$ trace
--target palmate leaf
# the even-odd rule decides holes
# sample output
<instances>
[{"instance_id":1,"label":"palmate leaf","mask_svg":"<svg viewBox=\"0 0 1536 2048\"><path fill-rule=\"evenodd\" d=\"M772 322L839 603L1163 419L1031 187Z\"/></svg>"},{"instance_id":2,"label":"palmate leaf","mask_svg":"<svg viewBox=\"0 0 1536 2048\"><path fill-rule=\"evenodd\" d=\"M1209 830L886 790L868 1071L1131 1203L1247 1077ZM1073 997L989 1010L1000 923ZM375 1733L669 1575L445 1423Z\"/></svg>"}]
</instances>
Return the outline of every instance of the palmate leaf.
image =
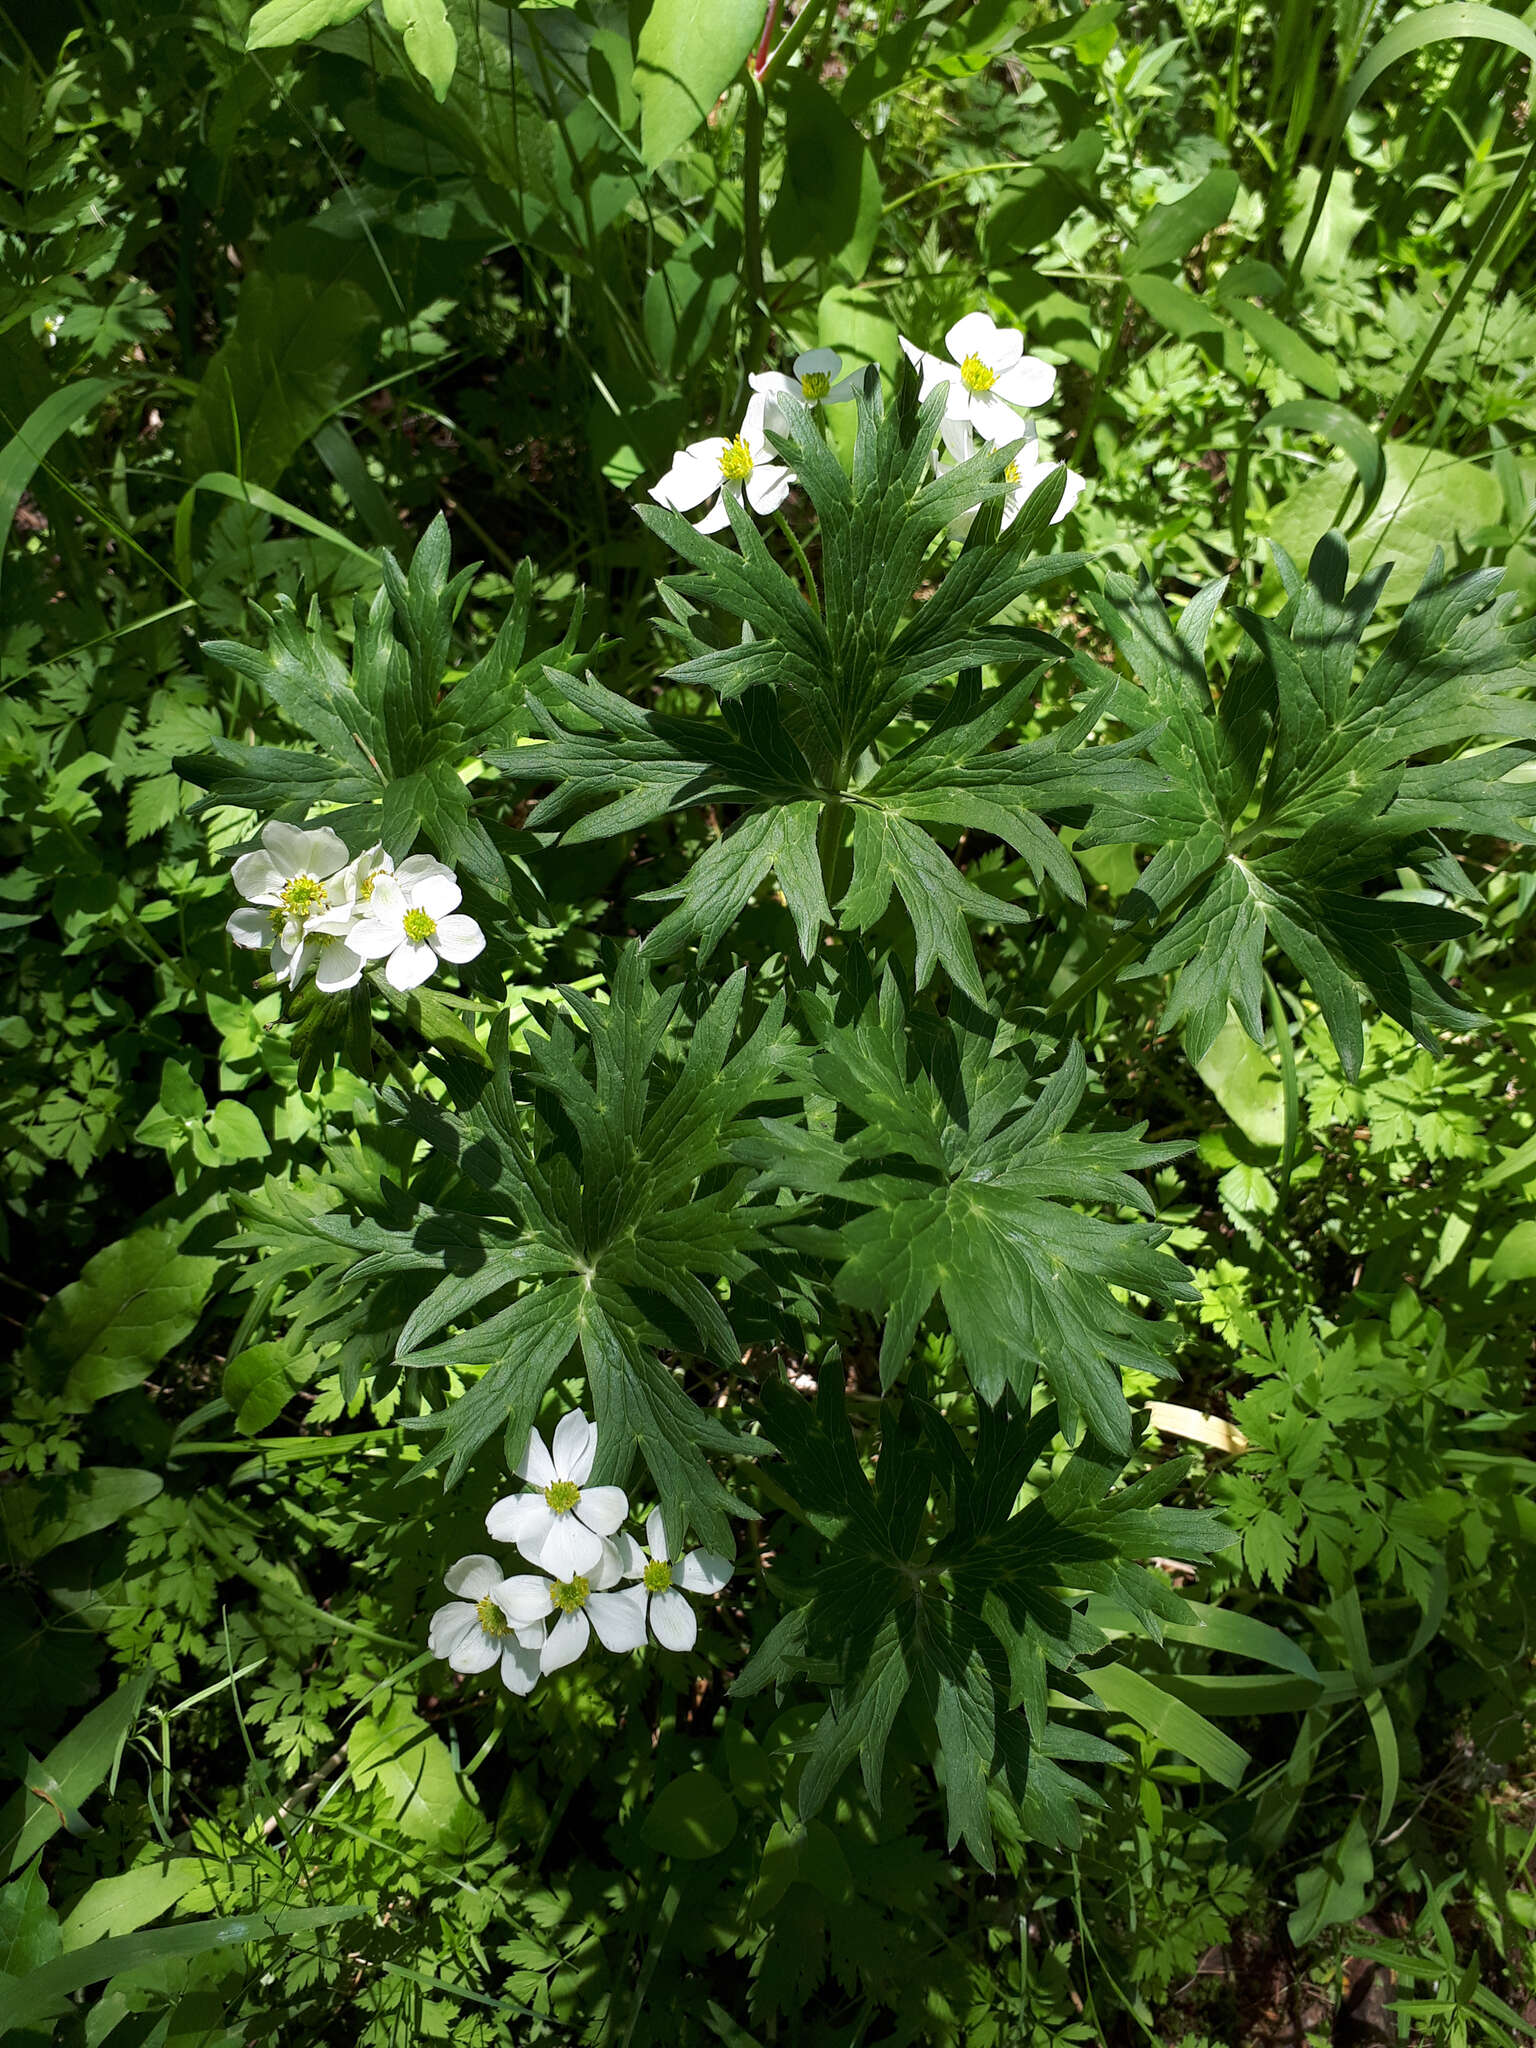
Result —
<instances>
[{"instance_id":1,"label":"palmate leaf","mask_svg":"<svg viewBox=\"0 0 1536 2048\"><path fill-rule=\"evenodd\" d=\"M530 706L545 740L491 758L510 776L553 785L528 818L533 830L559 828L566 843L643 828L678 810L709 805L734 814L679 887L659 893L673 904L646 944L660 959L695 938L704 958L769 876L775 877L808 960L827 924L868 932L898 899L914 934L919 987L941 966L955 985L983 1000L969 926L1023 919L1025 910L968 880L933 834L947 827L994 833L1073 901L1084 899L1079 873L1045 818L1082 820L1105 789L1151 793L1163 780L1136 757L1139 743L1092 744L1112 683L1053 733L1023 745L1009 743L1050 663L1083 664L1062 641L999 619L1025 594L1078 565L1079 556L1038 557L1064 484L1058 471L1039 486L1005 533L986 509L936 592L914 604L932 546L958 512L1003 496L1010 449L988 450L936 479L929 460L942 400L920 406L909 382L885 412L876 381L862 394L851 482L806 411L789 401L794 426L782 445L819 513L823 596L819 614L776 561L747 513L727 504L740 553L699 532L678 514L650 505L641 515L695 567L662 590L686 659L670 673L717 700L708 716L663 716L624 702L598 686L550 675L547 703ZM702 637L703 608L741 620L740 636L719 644ZM983 688L982 664L1008 669L1008 680Z\"/></svg>"},{"instance_id":2,"label":"palmate leaf","mask_svg":"<svg viewBox=\"0 0 1536 2048\"><path fill-rule=\"evenodd\" d=\"M1085 1213L1084 1205L1151 1216L1151 1199L1134 1175L1178 1155L1184 1146L1144 1144L1142 1130L1098 1128L1080 1112L1090 1076L1078 1044L1056 1051L1007 1043L995 1022L960 1005L944 1023L911 1008L887 974L877 995L849 1022L818 992L805 993L802 1007L819 1050L805 1063L806 1082L841 1108L836 1140L810 1145L773 1124L755 1156L783 1183L845 1203L853 1212L836 1231L812 1231L808 1240L836 1261L836 1291L849 1305L886 1319L880 1357L883 1384L890 1386L905 1366L920 1322L938 1295L970 1379L983 1400L996 1403L1008 1388L1025 1400L1043 1371L1072 1435L1086 1424L1100 1441L1124 1454L1131 1444L1131 1418L1120 1380L1128 1368L1166 1375L1171 1325L1142 1316L1116 1295L1126 1291L1164 1307L1196 1297L1157 1225Z\"/></svg>"},{"instance_id":3,"label":"palmate leaf","mask_svg":"<svg viewBox=\"0 0 1536 2048\"><path fill-rule=\"evenodd\" d=\"M1148 948L1130 975L1173 974L1162 1027L1182 1025L1191 1057L1204 1057L1232 1007L1252 1037L1261 1038L1264 957L1271 942L1290 958L1317 997L1347 1073L1356 1075L1364 1049L1360 1002L1367 997L1432 1048L1437 1030L1466 1028L1477 1015L1408 950L1468 931L1476 921L1458 910L1387 895L1401 866L1418 867L1433 885L1475 903L1479 894L1451 856L1450 843L1475 834L1528 845L1536 797L1509 773L1526 759L1536 732L1536 709L1523 694L1536 682L1536 624L1513 625L1494 570L1447 582L1438 557L1395 632L1361 673L1358 649L1389 570L1383 567L1349 587L1347 546L1337 533L1320 540L1304 580L1277 549L1290 596L1275 619L1237 611L1252 648L1216 698L1206 676L1205 639L1224 586L1201 590L1173 626L1147 582L1111 577L1100 612L1137 682L1121 689L1113 708L1136 730L1155 722L1148 750L1170 785L1142 804L1107 795L1082 843L1130 841L1156 849L1123 911L1126 924L1150 927Z\"/></svg>"},{"instance_id":4,"label":"palmate leaf","mask_svg":"<svg viewBox=\"0 0 1536 2048\"><path fill-rule=\"evenodd\" d=\"M719 1290L751 1272L764 1218L732 1153L746 1107L771 1087L783 1063L782 1003L771 1005L744 1044L732 1051L744 995L744 971L718 990L680 1051L672 1035L681 989L657 990L632 947L622 956L607 1004L567 991L564 1010L528 1036L527 1070L514 1072L503 1035L488 1076L449 1061L451 1108L424 1095L386 1097L388 1107L426 1146L407 1191L394 1190L377 1218L320 1218L311 1234L331 1248L354 1232L358 1254L330 1284L362 1300L384 1287L411 1297L397 1334L396 1361L407 1368L486 1368L466 1393L410 1426L429 1432L452 1481L487 1437L504 1430L509 1462L520 1456L550 1381L579 1351L600 1432L597 1483L624 1481L638 1449L660 1498L674 1544L692 1527L710 1548L731 1550L728 1514L743 1512L714 1475L706 1454L751 1455L759 1449L693 1405L660 1348L734 1367L742 1354Z\"/></svg>"},{"instance_id":5,"label":"palmate leaf","mask_svg":"<svg viewBox=\"0 0 1536 2048\"><path fill-rule=\"evenodd\" d=\"M1079 1807L1098 1798L1062 1765L1113 1760L1119 1753L1102 1739L1050 1716L1050 1692L1080 1697L1093 1687L1086 1661L1103 1651L1107 1639L1082 1611L1087 1594L1098 1593L1153 1637L1188 1613L1178 1594L1139 1561L1155 1556L1197 1560L1232 1540L1215 1516L1164 1509L1156 1503L1183 1475L1174 1464L1113 1492L1124 1461L1089 1441L1047 1478L1039 1463L1056 1440L1058 1416L1052 1407L1032 1418L1011 1399L980 1408L973 1453L932 1405L911 1395L884 1401L874 1479L866 1474L846 1418L842 1362L834 1357L823 1370L814 1407L779 1381L765 1388L766 1427L786 1459L780 1478L823 1547L807 1590L761 1642L731 1689L739 1695L805 1681L828 1689L828 1705L805 1749L798 1796L801 1818L812 1819L856 1760L872 1805L880 1807L887 1744L900 1714L914 1718L926 1748L942 1757L950 1845L962 1838L984 1868L993 1868L991 1800L998 1795L1017 1807L1031 1839L1075 1846L1080 1838Z\"/></svg>"},{"instance_id":6,"label":"palmate leaf","mask_svg":"<svg viewBox=\"0 0 1536 2048\"><path fill-rule=\"evenodd\" d=\"M472 810L471 791L458 772L468 759L511 744L525 728L528 692L572 658L581 617L579 602L560 649L524 659L534 599L531 564L519 565L509 612L492 646L476 665L449 683L448 661L453 624L478 564L451 576L448 526L440 515L420 541L405 572L387 550L380 553L382 583L372 599L355 603L350 668L312 605L304 616L286 596L278 599L264 650L229 642L207 642L207 655L258 686L319 753L216 741L201 755L178 759L178 772L209 791L208 802L301 820L317 805L342 806L324 818L356 850L378 841L402 859L423 834L441 858L503 900L513 895L531 905L538 895L530 877L498 847Z\"/></svg>"}]
</instances>

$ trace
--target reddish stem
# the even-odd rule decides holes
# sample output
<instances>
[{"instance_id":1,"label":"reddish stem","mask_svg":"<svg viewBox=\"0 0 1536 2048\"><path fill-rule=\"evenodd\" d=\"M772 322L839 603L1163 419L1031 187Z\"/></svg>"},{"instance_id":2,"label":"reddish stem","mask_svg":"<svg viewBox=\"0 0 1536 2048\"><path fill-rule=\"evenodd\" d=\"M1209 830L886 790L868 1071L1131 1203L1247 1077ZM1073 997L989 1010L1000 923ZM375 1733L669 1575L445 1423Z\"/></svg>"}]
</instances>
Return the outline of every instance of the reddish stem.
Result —
<instances>
[{"instance_id":1,"label":"reddish stem","mask_svg":"<svg viewBox=\"0 0 1536 2048\"><path fill-rule=\"evenodd\" d=\"M763 33L753 65L754 75L760 81L767 64L770 47L777 24L782 0L769 0Z\"/></svg>"}]
</instances>

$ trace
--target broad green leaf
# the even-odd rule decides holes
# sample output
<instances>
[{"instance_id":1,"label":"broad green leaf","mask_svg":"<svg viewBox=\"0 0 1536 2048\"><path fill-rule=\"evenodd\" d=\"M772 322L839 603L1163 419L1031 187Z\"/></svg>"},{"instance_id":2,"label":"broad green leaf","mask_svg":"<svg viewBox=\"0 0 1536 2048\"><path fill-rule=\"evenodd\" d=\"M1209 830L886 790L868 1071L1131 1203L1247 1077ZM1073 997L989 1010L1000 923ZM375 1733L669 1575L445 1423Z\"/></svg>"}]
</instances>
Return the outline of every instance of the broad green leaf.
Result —
<instances>
[{"instance_id":1,"label":"broad green leaf","mask_svg":"<svg viewBox=\"0 0 1536 2048\"><path fill-rule=\"evenodd\" d=\"M82 1832L78 1808L111 1774L147 1696L152 1676L146 1671L124 1681L115 1692L88 1712L39 1763L29 1757L20 1790L0 1814L0 1853L8 1875L22 1870L39 1848L64 1826Z\"/></svg>"},{"instance_id":2,"label":"broad green leaf","mask_svg":"<svg viewBox=\"0 0 1536 2048\"><path fill-rule=\"evenodd\" d=\"M801 70L788 73L783 92L786 155L784 175L767 224L767 237L776 260L783 264L816 254L855 284L867 271L881 222L882 191L873 153L830 93Z\"/></svg>"},{"instance_id":3,"label":"broad green leaf","mask_svg":"<svg viewBox=\"0 0 1536 2048\"><path fill-rule=\"evenodd\" d=\"M195 1921L159 1930L142 1931L91 1944L55 1958L6 1992L5 2018L13 2028L65 2014L75 1992L126 1972L148 1969L167 1961L239 1949L265 1941L282 1943L320 1927L368 1915L369 1905L355 1900L340 1904Z\"/></svg>"},{"instance_id":4,"label":"broad green leaf","mask_svg":"<svg viewBox=\"0 0 1536 2048\"><path fill-rule=\"evenodd\" d=\"M457 39L448 19L443 0L383 0L384 14L390 26L401 34L407 58L428 84L439 102L445 100L454 75L457 56Z\"/></svg>"},{"instance_id":5,"label":"broad green leaf","mask_svg":"<svg viewBox=\"0 0 1536 2048\"><path fill-rule=\"evenodd\" d=\"M1527 1282L1536 1278L1536 1221L1521 1220L1510 1227L1499 1241L1487 1266L1483 1277L1484 1285L1491 1291L1515 1282Z\"/></svg>"},{"instance_id":6,"label":"broad green leaf","mask_svg":"<svg viewBox=\"0 0 1536 2048\"><path fill-rule=\"evenodd\" d=\"M234 327L205 369L184 433L182 462L189 481L207 472L232 472L255 485L276 486L292 459L348 394L365 382L373 341L389 303L389 286L370 238L342 240L307 225L285 227L267 243L243 279Z\"/></svg>"},{"instance_id":7,"label":"broad green leaf","mask_svg":"<svg viewBox=\"0 0 1536 2048\"><path fill-rule=\"evenodd\" d=\"M141 1468L91 1465L73 1473L53 1473L34 1481L23 1480L0 1491L0 1518L10 1550L15 1557L33 1561L58 1548L116 1524L163 1490L161 1475Z\"/></svg>"},{"instance_id":8,"label":"broad green leaf","mask_svg":"<svg viewBox=\"0 0 1536 2048\"><path fill-rule=\"evenodd\" d=\"M1221 1107L1253 1144L1277 1149L1284 1139L1284 1092L1280 1074L1266 1053L1255 1043L1231 1014L1196 1066L1201 1078Z\"/></svg>"},{"instance_id":9,"label":"broad green leaf","mask_svg":"<svg viewBox=\"0 0 1536 2048\"><path fill-rule=\"evenodd\" d=\"M45 462L55 442L89 415L117 386L116 379L82 378L62 387L36 406L0 449L0 568L3 568L3 548L12 536L17 508L39 464Z\"/></svg>"},{"instance_id":10,"label":"broad green leaf","mask_svg":"<svg viewBox=\"0 0 1536 2048\"><path fill-rule=\"evenodd\" d=\"M370 0L267 0L251 17L246 37L246 50L287 46L298 41L311 39L331 27L342 25L364 11Z\"/></svg>"},{"instance_id":11,"label":"broad green leaf","mask_svg":"<svg viewBox=\"0 0 1536 2048\"><path fill-rule=\"evenodd\" d=\"M1123 1712L1154 1736L1158 1742L1193 1762L1208 1776L1235 1791L1250 1760L1247 1753L1191 1707L1168 1694L1142 1674L1123 1664L1088 1671L1085 1678L1110 1712Z\"/></svg>"},{"instance_id":12,"label":"broad green leaf","mask_svg":"<svg viewBox=\"0 0 1536 2048\"><path fill-rule=\"evenodd\" d=\"M1356 1813L1343 1838L1326 1852L1320 1863L1302 1872L1297 1881L1297 1905L1289 1916L1287 1926L1292 1941L1310 1941L1327 1928L1355 1921L1366 1909L1375 1863L1363 1819Z\"/></svg>"},{"instance_id":13,"label":"broad green leaf","mask_svg":"<svg viewBox=\"0 0 1536 2048\"><path fill-rule=\"evenodd\" d=\"M50 1903L40 1864L34 1864L23 1874L0 1887L0 1978L23 1978L53 1960L61 1951L61 1938L59 1920Z\"/></svg>"},{"instance_id":14,"label":"broad green leaf","mask_svg":"<svg viewBox=\"0 0 1536 2048\"><path fill-rule=\"evenodd\" d=\"M180 1252L176 1235L166 1228L144 1229L105 1248L86 1263L79 1277L53 1297L32 1329L30 1344L47 1380L71 1408L81 1409L140 1383L193 1328L200 1316L218 1261Z\"/></svg>"},{"instance_id":15,"label":"broad green leaf","mask_svg":"<svg viewBox=\"0 0 1536 2048\"><path fill-rule=\"evenodd\" d=\"M402 1700L391 1700L380 1716L366 1715L354 1724L347 1742L353 1782L360 1791L376 1784L381 1790L389 1827L430 1846L439 1846L461 1832L470 1813L460 1789L447 1746Z\"/></svg>"},{"instance_id":16,"label":"broad green leaf","mask_svg":"<svg viewBox=\"0 0 1536 2048\"><path fill-rule=\"evenodd\" d=\"M295 1354L287 1342L273 1341L249 1347L228 1360L223 1372L222 1397L234 1412L236 1430L248 1435L257 1435L278 1417L299 1386L308 1378L316 1362L310 1353Z\"/></svg>"},{"instance_id":17,"label":"broad green leaf","mask_svg":"<svg viewBox=\"0 0 1536 2048\"><path fill-rule=\"evenodd\" d=\"M1427 574L1435 556L1502 518L1502 502L1496 480L1487 467L1405 439L1393 439L1386 448L1384 470L1375 504L1351 538L1351 552L1366 567L1391 567L1382 596L1391 603L1404 603ZM1331 525L1357 466L1352 451L1349 463L1335 462L1312 474L1270 517L1271 539L1298 562L1306 558Z\"/></svg>"},{"instance_id":18,"label":"broad green leaf","mask_svg":"<svg viewBox=\"0 0 1536 2048\"><path fill-rule=\"evenodd\" d=\"M1155 205L1146 218L1121 267L1126 278L1172 263L1180 263L1202 240L1227 220L1238 197L1239 185L1236 173L1224 167L1210 171L1190 193L1177 201Z\"/></svg>"},{"instance_id":19,"label":"broad green leaf","mask_svg":"<svg viewBox=\"0 0 1536 2048\"><path fill-rule=\"evenodd\" d=\"M169 1911L208 1875L208 1868L199 1856L166 1857L139 1865L119 1875L97 1879L75 1903L62 1927L62 1947L66 1954L98 1941L133 1933Z\"/></svg>"},{"instance_id":20,"label":"broad green leaf","mask_svg":"<svg viewBox=\"0 0 1536 2048\"><path fill-rule=\"evenodd\" d=\"M654 168L673 154L701 127L723 92L730 86L761 36L765 12L760 0L654 0L639 33L634 84L641 106L642 152L647 168Z\"/></svg>"},{"instance_id":21,"label":"broad green leaf","mask_svg":"<svg viewBox=\"0 0 1536 2048\"><path fill-rule=\"evenodd\" d=\"M735 1835L738 1817L734 1801L718 1779L708 1770L695 1769L663 1786L647 1811L640 1827L646 1841L663 1855L689 1861L701 1861L719 1854Z\"/></svg>"}]
</instances>

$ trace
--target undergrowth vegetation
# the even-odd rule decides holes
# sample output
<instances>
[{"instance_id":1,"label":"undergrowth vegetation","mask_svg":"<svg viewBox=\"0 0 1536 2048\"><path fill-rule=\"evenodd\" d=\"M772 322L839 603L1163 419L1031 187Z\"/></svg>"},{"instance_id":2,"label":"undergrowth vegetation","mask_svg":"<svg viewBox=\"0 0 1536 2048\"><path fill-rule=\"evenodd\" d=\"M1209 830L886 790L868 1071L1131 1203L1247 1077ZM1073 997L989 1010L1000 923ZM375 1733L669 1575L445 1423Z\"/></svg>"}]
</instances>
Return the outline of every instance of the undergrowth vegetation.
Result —
<instances>
[{"instance_id":1,"label":"undergrowth vegetation","mask_svg":"<svg viewBox=\"0 0 1536 2048\"><path fill-rule=\"evenodd\" d=\"M530 2042L1205 2048L1382 2040L1502 2048L1536 2037L1536 1464L1530 1323L1536 1274L1536 356L1530 22L1495 5L1103 0L371 0L76 1L0 23L0 1106L6 1405L0 1428L0 2037L81 2047Z\"/></svg>"}]
</instances>

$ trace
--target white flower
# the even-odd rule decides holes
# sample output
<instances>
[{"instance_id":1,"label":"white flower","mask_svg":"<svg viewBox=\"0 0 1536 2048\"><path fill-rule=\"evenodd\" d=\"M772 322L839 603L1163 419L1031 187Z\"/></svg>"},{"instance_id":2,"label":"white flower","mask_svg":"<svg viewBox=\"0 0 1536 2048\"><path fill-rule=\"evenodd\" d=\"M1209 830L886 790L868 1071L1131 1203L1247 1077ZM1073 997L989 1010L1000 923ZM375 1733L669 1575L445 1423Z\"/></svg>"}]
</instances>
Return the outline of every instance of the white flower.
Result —
<instances>
[{"instance_id":1,"label":"white flower","mask_svg":"<svg viewBox=\"0 0 1536 2048\"><path fill-rule=\"evenodd\" d=\"M540 1672L540 1654L546 1638L546 1616L524 1621L513 1621L500 1597L506 1579L500 1564L493 1557L477 1554L460 1559L445 1575L447 1591L464 1596L434 1612L429 1629L429 1649L461 1674L480 1674L500 1662L502 1682L513 1692L522 1696L532 1691Z\"/></svg>"},{"instance_id":2,"label":"white flower","mask_svg":"<svg viewBox=\"0 0 1536 2048\"><path fill-rule=\"evenodd\" d=\"M685 513L710 500L704 517L697 521L698 531L709 533L728 527L729 519L724 500L727 492L762 516L774 512L784 502L794 478L791 471L779 461L763 437L768 397L757 391L749 402L740 432L734 438L710 437L692 444L677 454L669 471L648 493L657 504Z\"/></svg>"},{"instance_id":3,"label":"white flower","mask_svg":"<svg viewBox=\"0 0 1536 2048\"><path fill-rule=\"evenodd\" d=\"M1056 370L1038 358L1025 354L1021 332L1000 328L983 312L966 314L944 337L950 360L929 354L901 336L899 345L921 374L921 397L926 399L940 383L948 383L944 430L967 426L991 442L1007 441L1018 432L1017 410L1040 407L1050 399L1056 383Z\"/></svg>"},{"instance_id":4,"label":"white flower","mask_svg":"<svg viewBox=\"0 0 1536 2048\"><path fill-rule=\"evenodd\" d=\"M376 870L371 895L347 935L348 944L365 962L386 957L385 978L398 991L418 987L434 973L440 959L459 965L475 959L484 948L484 934L472 917L456 913L462 895L451 869L429 856L419 855L406 859L392 874Z\"/></svg>"},{"instance_id":5,"label":"white flower","mask_svg":"<svg viewBox=\"0 0 1536 2048\"><path fill-rule=\"evenodd\" d=\"M1009 461L1003 476L1009 488L1002 502L1001 530L1007 530L1036 488L1060 465L1043 457L1031 432L1025 446ZM1066 468L1063 496L1049 523L1058 524L1069 514L1086 486L1086 478ZM956 462L967 460L976 450L976 444L968 429L962 429L950 446ZM961 538L970 531L980 504L976 508L963 512L950 522L950 531ZM942 475L953 465L944 461L936 449L933 461L936 473Z\"/></svg>"},{"instance_id":6,"label":"white flower","mask_svg":"<svg viewBox=\"0 0 1536 2048\"><path fill-rule=\"evenodd\" d=\"M598 1560L589 1571L562 1579L545 1572L510 1577L497 1589L497 1604L520 1631L556 1616L539 1653L539 1669L547 1674L576 1660L587 1649L593 1630L605 1648L615 1652L638 1650L646 1641L644 1590L638 1586L618 1587L622 1576L620 1552L611 1543L602 1542Z\"/></svg>"},{"instance_id":7,"label":"white flower","mask_svg":"<svg viewBox=\"0 0 1536 2048\"><path fill-rule=\"evenodd\" d=\"M550 1449L535 1430L515 1470L534 1490L495 1502L485 1519L488 1532L495 1541L513 1543L524 1557L562 1581L592 1571L605 1551L605 1539L619 1530L629 1511L626 1494L617 1486L589 1487L586 1483L595 1457L597 1427L577 1410L564 1414L554 1431Z\"/></svg>"},{"instance_id":8,"label":"white flower","mask_svg":"<svg viewBox=\"0 0 1536 2048\"><path fill-rule=\"evenodd\" d=\"M233 912L225 928L234 943L246 948L270 946L272 970L294 987L310 965L315 967L317 984L328 992L353 986L361 974L362 960L332 931L321 924L340 897L340 875L349 864L345 843L329 828L306 830L273 821L262 829L263 851L244 854L234 862L231 879L248 904Z\"/></svg>"},{"instance_id":9,"label":"white flower","mask_svg":"<svg viewBox=\"0 0 1536 2048\"><path fill-rule=\"evenodd\" d=\"M670 1562L662 1513L658 1507L647 1517L645 1528L651 1558L648 1562L636 1541L627 1535L620 1539L626 1577L640 1580L640 1589L647 1598L649 1626L657 1641L671 1650L686 1651L695 1645L698 1619L683 1594L717 1595L733 1575L730 1560L702 1548L688 1553L675 1565Z\"/></svg>"},{"instance_id":10,"label":"white flower","mask_svg":"<svg viewBox=\"0 0 1536 2048\"><path fill-rule=\"evenodd\" d=\"M49 348L56 346L59 334L64 324L64 314L46 315L41 324Z\"/></svg>"},{"instance_id":11,"label":"white flower","mask_svg":"<svg viewBox=\"0 0 1536 2048\"><path fill-rule=\"evenodd\" d=\"M772 432L787 432L788 420L778 401L785 395L793 396L809 407L847 402L854 398L860 373L853 372L841 377L842 357L830 348L817 348L800 354L794 359L792 376L779 372L754 373L748 378L751 388L766 400L765 424Z\"/></svg>"}]
</instances>

